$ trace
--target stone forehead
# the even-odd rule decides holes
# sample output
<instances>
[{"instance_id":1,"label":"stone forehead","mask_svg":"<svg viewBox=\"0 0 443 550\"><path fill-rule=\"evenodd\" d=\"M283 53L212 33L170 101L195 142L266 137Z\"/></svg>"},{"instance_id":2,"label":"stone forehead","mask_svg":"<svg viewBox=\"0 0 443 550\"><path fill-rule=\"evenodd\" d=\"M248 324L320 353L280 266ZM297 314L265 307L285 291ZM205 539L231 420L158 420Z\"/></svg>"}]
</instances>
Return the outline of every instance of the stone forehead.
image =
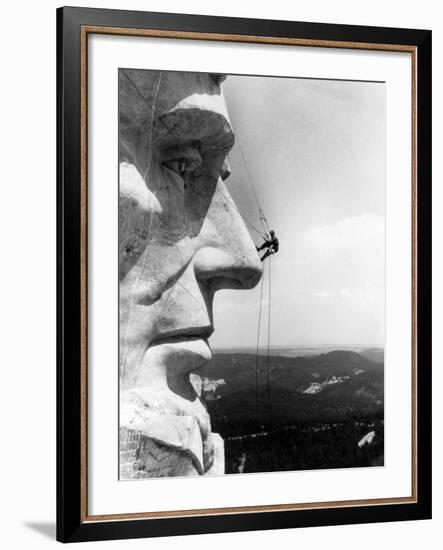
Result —
<instances>
[{"instance_id":1,"label":"stone forehead","mask_svg":"<svg viewBox=\"0 0 443 550\"><path fill-rule=\"evenodd\" d=\"M130 118L133 122L137 121L144 122L151 119L153 114L155 118L160 117L190 97L194 96L194 104L199 96L203 107L213 110L216 104L218 109L224 102L216 99L221 97L221 85L223 75L218 75L214 80L214 75L203 73L125 69L119 69L119 91L120 113L122 117Z\"/></svg>"},{"instance_id":2,"label":"stone forehead","mask_svg":"<svg viewBox=\"0 0 443 550\"><path fill-rule=\"evenodd\" d=\"M162 148L168 148L194 141L201 145L203 153L225 153L230 150L234 142L234 135L220 85L225 76L202 73L135 70L121 69L119 73L120 83L120 120L122 132L144 134L146 139L151 135L153 143Z\"/></svg>"}]
</instances>

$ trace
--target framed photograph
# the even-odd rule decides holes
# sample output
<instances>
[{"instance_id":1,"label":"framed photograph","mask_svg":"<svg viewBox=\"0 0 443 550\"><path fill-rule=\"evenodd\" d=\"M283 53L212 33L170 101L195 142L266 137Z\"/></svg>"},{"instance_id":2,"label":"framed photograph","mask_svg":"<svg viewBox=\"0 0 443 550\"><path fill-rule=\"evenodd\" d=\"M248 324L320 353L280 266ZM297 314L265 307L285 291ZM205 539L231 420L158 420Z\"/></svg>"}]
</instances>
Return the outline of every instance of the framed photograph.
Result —
<instances>
[{"instance_id":1,"label":"framed photograph","mask_svg":"<svg viewBox=\"0 0 443 550\"><path fill-rule=\"evenodd\" d=\"M431 31L62 7L57 11L58 135L58 454L57 539L64 542L422 519L431 518Z\"/></svg>"}]
</instances>

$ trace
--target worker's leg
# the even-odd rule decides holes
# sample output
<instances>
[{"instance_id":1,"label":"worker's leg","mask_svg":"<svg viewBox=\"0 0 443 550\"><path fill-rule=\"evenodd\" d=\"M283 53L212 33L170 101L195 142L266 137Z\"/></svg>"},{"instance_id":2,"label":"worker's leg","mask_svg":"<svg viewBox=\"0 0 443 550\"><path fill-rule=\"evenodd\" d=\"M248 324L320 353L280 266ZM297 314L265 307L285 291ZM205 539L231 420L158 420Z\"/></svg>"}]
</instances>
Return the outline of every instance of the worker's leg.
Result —
<instances>
[{"instance_id":1,"label":"worker's leg","mask_svg":"<svg viewBox=\"0 0 443 550\"><path fill-rule=\"evenodd\" d=\"M272 254L272 252L269 248L263 256L262 255L261 261L263 262L266 258Z\"/></svg>"}]
</instances>

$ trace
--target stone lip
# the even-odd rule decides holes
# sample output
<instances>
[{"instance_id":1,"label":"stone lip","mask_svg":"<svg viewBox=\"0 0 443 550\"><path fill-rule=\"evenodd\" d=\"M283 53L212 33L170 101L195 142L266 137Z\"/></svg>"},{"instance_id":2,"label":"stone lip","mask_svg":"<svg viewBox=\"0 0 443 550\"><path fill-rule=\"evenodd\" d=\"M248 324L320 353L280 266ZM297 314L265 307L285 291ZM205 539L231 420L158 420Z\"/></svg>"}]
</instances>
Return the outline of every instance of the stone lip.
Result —
<instances>
[{"instance_id":1,"label":"stone lip","mask_svg":"<svg viewBox=\"0 0 443 550\"><path fill-rule=\"evenodd\" d=\"M213 326L208 325L208 326L179 328L175 330L161 332L157 334L154 340L150 343L150 347L161 344L179 342L185 340L189 341L201 339L207 341L214 331Z\"/></svg>"}]
</instances>

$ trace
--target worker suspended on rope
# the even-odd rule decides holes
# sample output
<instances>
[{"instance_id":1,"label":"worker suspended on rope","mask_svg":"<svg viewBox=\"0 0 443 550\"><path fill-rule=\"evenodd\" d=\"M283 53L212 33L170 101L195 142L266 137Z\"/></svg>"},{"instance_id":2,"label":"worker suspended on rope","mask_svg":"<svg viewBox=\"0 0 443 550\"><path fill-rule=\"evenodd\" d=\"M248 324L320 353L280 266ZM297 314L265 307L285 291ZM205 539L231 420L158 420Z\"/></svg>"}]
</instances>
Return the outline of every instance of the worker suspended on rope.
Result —
<instances>
[{"instance_id":1,"label":"worker suspended on rope","mask_svg":"<svg viewBox=\"0 0 443 550\"><path fill-rule=\"evenodd\" d=\"M269 235L265 235L265 241L260 247L256 247L257 251L266 250L265 254L261 258L262 263L267 257L273 254L277 253L279 249L279 241L275 234L275 232L271 229Z\"/></svg>"}]
</instances>

